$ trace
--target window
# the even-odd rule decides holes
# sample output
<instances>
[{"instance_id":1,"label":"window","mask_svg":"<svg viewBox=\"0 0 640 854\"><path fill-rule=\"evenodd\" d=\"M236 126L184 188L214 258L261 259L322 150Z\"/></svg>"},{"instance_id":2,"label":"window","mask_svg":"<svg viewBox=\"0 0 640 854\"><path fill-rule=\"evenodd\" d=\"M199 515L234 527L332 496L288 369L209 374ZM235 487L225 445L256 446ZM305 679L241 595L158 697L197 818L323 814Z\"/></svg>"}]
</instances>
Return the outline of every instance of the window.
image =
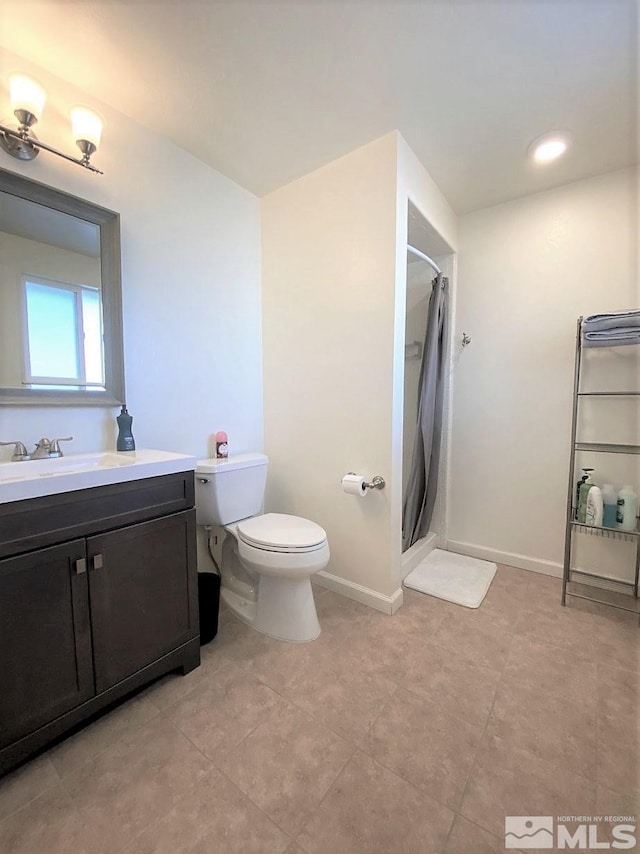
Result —
<instances>
[{"instance_id":1,"label":"window","mask_svg":"<svg viewBox=\"0 0 640 854\"><path fill-rule=\"evenodd\" d=\"M23 276L22 283L24 315L24 384L32 386L74 386L104 390L103 334L100 289L93 287L30 276Z\"/></svg>"}]
</instances>

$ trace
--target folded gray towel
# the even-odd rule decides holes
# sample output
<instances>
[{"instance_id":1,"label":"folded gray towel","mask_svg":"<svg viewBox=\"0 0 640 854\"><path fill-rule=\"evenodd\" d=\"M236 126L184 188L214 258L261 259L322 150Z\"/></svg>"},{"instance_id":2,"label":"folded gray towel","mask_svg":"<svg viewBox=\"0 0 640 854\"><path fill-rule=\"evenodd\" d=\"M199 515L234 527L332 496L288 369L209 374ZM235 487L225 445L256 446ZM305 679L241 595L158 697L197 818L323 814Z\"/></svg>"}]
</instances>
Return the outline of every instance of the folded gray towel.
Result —
<instances>
[{"instance_id":1,"label":"folded gray towel","mask_svg":"<svg viewBox=\"0 0 640 854\"><path fill-rule=\"evenodd\" d=\"M634 344L640 344L640 327L622 326L603 330L589 331L585 331L583 326L582 347L603 347L620 346Z\"/></svg>"},{"instance_id":2,"label":"folded gray towel","mask_svg":"<svg viewBox=\"0 0 640 854\"><path fill-rule=\"evenodd\" d=\"M634 309L623 311L591 315L583 319L582 327L584 333L620 328L640 328L640 309Z\"/></svg>"}]
</instances>

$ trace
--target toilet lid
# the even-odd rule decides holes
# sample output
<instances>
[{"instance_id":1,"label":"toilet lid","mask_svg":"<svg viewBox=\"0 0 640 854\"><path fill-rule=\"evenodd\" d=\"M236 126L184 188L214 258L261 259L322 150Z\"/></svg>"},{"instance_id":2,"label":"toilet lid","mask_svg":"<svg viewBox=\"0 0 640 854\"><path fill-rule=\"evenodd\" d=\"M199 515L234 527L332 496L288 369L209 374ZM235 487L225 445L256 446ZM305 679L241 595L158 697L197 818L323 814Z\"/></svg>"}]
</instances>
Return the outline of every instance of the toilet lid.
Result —
<instances>
[{"instance_id":1,"label":"toilet lid","mask_svg":"<svg viewBox=\"0 0 640 854\"><path fill-rule=\"evenodd\" d=\"M312 550L324 544L326 540L326 533L323 528L315 523L300 517L283 514L270 513L244 520L238 523L236 528L239 538L247 544L262 549L286 551L290 552Z\"/></svg>"}]
</instances>

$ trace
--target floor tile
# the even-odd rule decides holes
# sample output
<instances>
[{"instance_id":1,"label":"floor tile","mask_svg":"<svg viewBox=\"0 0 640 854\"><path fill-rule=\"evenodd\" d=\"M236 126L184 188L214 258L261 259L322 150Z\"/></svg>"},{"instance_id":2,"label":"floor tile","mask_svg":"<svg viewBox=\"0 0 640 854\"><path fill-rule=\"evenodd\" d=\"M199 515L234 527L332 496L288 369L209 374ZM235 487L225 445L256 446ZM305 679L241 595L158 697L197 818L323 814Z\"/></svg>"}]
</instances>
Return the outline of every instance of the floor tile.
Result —
<instances>
[{"instance_id":1,"label":"floor tile","mask_svg":"<svg viewBox=\"0 0 640 854\"><path fill-rule=\"evenodd\" d=\"M593 707L587 708L583 702L570 700L555 693L536 688L531 688L509 677L503 679L498 688L487 727L487 731L537 756L595 780L596 768L596 717Z\"/></svg>"},{"instance_id":2,"label":"floor tile","mask_svg":"<svg viewBox=\"0 0 640 854\"><path fill-rule=\"evenodd\" d=\"M572 772L565 767L559 767L546 761L499 738L485 734L469 778L460 810L462 815L501 839L504 834L504 820L506 815L592 815L595 807L595 783Z\"/></svg>"},{"instance_id":3,"label":"floor tile","mask_svg":"<svg viewBox=\"0 0 640 854\"><path fill-rule=\"evenodd\" d=\"M374 676L361 670L354 670L347 658L338 656L323 661L314 669L300 673L285 694L288 699L336 733L349 740L360 742L382 710L384 705L396 688L396 684L390 680Z\"/></svg>"},{"instance_id":4,"label":"floor tile","mask_svg":"<svg viewBox=\"0 0 640 854\"><path fill-rule=\"evenodd\" d=\"M517 626L521 612L526 608L527 602L522 592L516 596L509 590L496 585L495 579L480 606L476 609L465 609L465 618L472 623L482 624L509 632L513 632Z\"/></svg>"},{"instance_id":5,"label":"floor tile","mask_svg":"<svg viewBox=\"0 0 640 854\"><path fill-rule=\"evenodd\" d=\"M504 672L504 678L520 682L532 689L549 691L595 708L597 697L597 674L595 661L587 657L581 657L530 635L522 634L514 637Z\"/></svg>"},{"instance_id":6,"label":"floor tile","mask_svg":"<svg viewBox=\"0 0 640 854\"><path fill-rule=\"evenodd\" d=\"M37 758L17 769L0 780L0 820L19 809L49 789L60 784L60 778L50 758L50 753Z\"/></svg>"},{"instance_id":7,"label":"floor tile","mask_svg":"<svg viewBox=\"0 0 640 854\"><path fill-rule=\"evenodd\" d=\"M241 668L226 667L212 679L202 684L164 712L174 725L215 763L221 761L227 751L231 750L245 737L263 721L267 713L280 705L283 709L285 704L281 697L269 687L253 677Z\"/></svg>"},{"instance_id":8,"label":"floor tile","mask_svg":"<svg viewBox=\"0 0 640 854\"><path fill-rule=\"evenodd\" d=\"M637 732L631 733L619 728L616 734L612 727L610 738L601 733L597 746L597 780L602 786L618 792L633 795L640 793L640 753Z\"/></svg>"},{"instance_id":9,"label":"floor tile","mask_svg":"<svg viewBox=\"0 0 640 854\"><path fill-rule=\"evenodd\" d=\"M558 603L554 610L525 609L521 612L520 617L516 630L516 634L523 634L537 639L558 647L581 658L587 657L593 660L595 656L595 633L594 618L592 614L581 611L564 608Z\"/></svg>"},{"instance_id":10,"label":"floor tile","mask_svg":"<svg viewBox=\"0 0 640 854\"><path fill-rule=\"evenodd\" d=\"M538 573L526 573L527 579L527 585L526 596L527 604L530 609L535 609L556 612L561 603L562 587L562 579Z\"/></svg>"},{"instance_id":11,"label":"floor tile","mask_svg":"<svg viewBox=\"0 0 640 854\"><path fill-rule=\"evenodd\" d=\"M160 717L134 732L65 778L64 784L83 815L86 825L93 830L99 839L107 839L116 851L128 844L147 827L167 813L187 790L194 789L211 769L211 764L166 718Z\"/></svg>"},{"instance_id":12,"label":"floor tile","mask_svg":"<svg viewBox=\"0 0 640 854\"><path fill-rule=\"evenodd\" d=\"M503 629L496 628L488 623L481 623L472 618L466 619L464 613L452 615L445 620L433 635L433 642L449 652L452 657L457 657L491 669L501 671L506 662L511 641L511 632Z\"/></svg>"},{"instance_id":13,"label":"floor tile","mask_svg":"<svg viewBox=\"0 0 640 854\"><path fill-rule=\"evenodd\" d=\"M406 632L419 635L421 638L428 639L444 620L447 615L455 611L456 606L434 597L403 587L403 604L390 619ZM378 614L373 614L372 620L385 621L388 615Z\"/></svg>"},{"instance_id":14,"label":"floor tile","mask_svg":"<svg viewBox=\"0 0 640 854\"><path fill-rule=\"evenodd\" d=\"M202 647L201 653L204 667L216 669L229 666L243 666L269 644L270 638L252 628L235 616L231 611L227 611L220 619L217 636L209 643Z\"/></svg>"},{"instance_id":15,"label":"floor tile","mask_svg":"<svg viewBox=\"0 0 640 854\"><path fill-rule=\"evenodd\" d=\"M221 767L225 774L284 831L292 836L296 835L353 753L354 747L293 705L275 711L234 750L228 754Z\"/></svg>"},{"instance_id":16,"label":"floor tile","mask_svg":"<svg viewBox=\"0 0 640 854\"><path fill-rule=\"evenodd\" d=\"M361 754L357 754L348 763L328 792L318 810L298 837L298 842L307 854L388 854L395 851L404 854L424 854L441 850L453 820L453 813L388 770Z\"/></svg>"},{"instance_id":17,"label":"floor tile","mask_svg":"<svg viewBox=\"0 0 640 854\"><path fill-rule=\"evenodd\" d=\"M605 815L625 817L635 816L640 823L640 794L636 792L624 794L611 790L604 786L598 784L596 790L596 813L599 815Z\"/></svg>"},{"instance_id":18,"label":"floor tile","mask_svg":"<svg viewBox=\"0 0 640 854\"><path fill-rule=\"evenodd\" d=\"M421 656L428 645L428 634L414 632L395 615L391 616L379 614L373 617L355 633L343 647L340 655L348 658L351 668L398 683L402 679L403 674L412 670L414 662Z\"/></svg>"},{"instance_id":19,"label":"floor tile","mask_svg":"<svg viewBox=\"0 0 640 854\"><path fill-rule=\"evenodd\" d=\"M441 711L456 715L474 724L485 724L489 713L500 677L500 672L471 662L453 655L443 647L432 644L427 644L422 647L414 647L406 655L401 669L402 677L399 684L414 694L437 705Z\"/></svg>"},{"instance_id":20,"label":"floor tile","mask_svg":"<svg viewBox=\"0 0 640 854\"><path fill-rule=\"evenodd\" d=\"M634 746L640 742L640 673L608 664L598 663L598 703L597 707L598 719L598 739L605 745L616 741L631 742Z\"/></svg>"},{"instance_id":21,"label":"floor tile","mask_svg":"<svg viewBox=\"0 0 640 854\"><path fill-rule=\"evenodd\" d=\"M301 672L316 668L325 659L335 658L343 644L343 640L338 640L329 632L324 632L315 640L308 643L290 643L269 638L267 643L255 654L244 662L244 668L253 676L279 693L285 692Z\"/></svg>"},{"instance_id":22,"label":"floor tile","mask_svg":"<svg viewBox=\"0 0 640 854\"><path fill-rule=\"evenodd\" d=\"M434 704L419 698L400 688L385 707L363 744L363 750L380 763L453 810L457 808L484 729L449 713L444 713Z\"/></svg>"},{"instance_id":23,"label":"floor tile","mask_svg":"<svg viewBox=\"0 0 640 854\"><path fill-rule=\"evenodd\" d=\"M359 626L368 621L372 613L371 609L362 604L329 590L316 601L316 608L322 632L328 635L332 635L334 639L342 641L347 639Z\"/></svg>"},{"instance_id":24,"label":"floor tile","mask_svg":"<svg viewBox=\"0 0 640 854\"><path fill-rule=\"evenodd\" d=\"M599 664L612 665L638 671L640 667L640 629L637 624L637 617L609 608L616 613L605 616L594 615L596 655Z\"/></svg>"},{"instance_id":25,"label":"floor tile","mask_svg":"<svg viewBox=\"0 0 640 854\"><path fill-rule=\"evenodd\" d=\"M504 854L504 839L495 836L457 814L443 854Z\"/></svg>"},{"instance_id":26,"label":"floor tile","mask_svg":"<svg viewBox=\"0 0 640 854\"><path fill-rule=\"evenodd\" d=\"M50 789L12 815L0 822L0 851L10 854L68 854L70 852L80 852L88 854L109 850L94 833L72 801L62 784Z\"/></svg>"},{"instance_id":27,"label":"floor tile","mask_svg":"<svg viewBox=\"0 0 640 854\"><path fill-rule=\"evenodd\" d=\"M630 723L633 719L638 720L640 705L640 674L634 670L618 667L610 663L599 662L597 666L597 685L598 707L601 714L614 716L618 719Z\"/></svg>"},{"instance_id":28,"label":"floor tile","mask_svg":"<svg viewBox=\"0 0 640 854\"><path fill-rule=\"evenodd\" d=\"M108 712L92 723L70 736L50 750L49 756L60 776L64 777L117 742L121 738L151 720L159 714L158 707L144 694L129 699Z\"/></svg>"},{"instance_id":29,"label":"floor tile","mask_svg":"<svg viewBox=\"0 0 640 854\"><path fill-rule=\"evenodd\" d=\"M206 652L207 647L203 647L201 651L201 665L185 675L178 671L170 673L155 681L145 690L144 695L161 711L174 704L187 694L199 686L209 681L223 667Z\"/></svg>"},{"instance_id":30,"label":"floor tile","mask_svg":"<svg viewBox=\"0 0 640 854\"><path fill-rule=\"evenodd\" d=\"M559 580L500 566L481 609L468 609L405 589L403 606L392 618L322 588L314 590L322 627L320 638L309 644L286 644L257 633L223 606L217 639L202 648L202 665L189 675L170 675L0 781L0 851L12 854L125 854L186 854L252 854L390 854L491 854L502 850L505 815L638 815L640 811L640 676L637 617L586 603L561 608ZM453 826L449 803L460 811Z\"/></svg>"},{"instance_id":31,"label":"floor tile","mask_svg":"<svg viewBox=\"0 0 640 854\"><path fill-rule=\"evenodd\" d=\"M229 781L221 774L215 770L206 777L164 817L157 823L141 834L126 850L125 854L204 854L208 852L219 852L225 854L279 854L287 849L290 839L260 810Z\"/></svg>"}]
</instances>

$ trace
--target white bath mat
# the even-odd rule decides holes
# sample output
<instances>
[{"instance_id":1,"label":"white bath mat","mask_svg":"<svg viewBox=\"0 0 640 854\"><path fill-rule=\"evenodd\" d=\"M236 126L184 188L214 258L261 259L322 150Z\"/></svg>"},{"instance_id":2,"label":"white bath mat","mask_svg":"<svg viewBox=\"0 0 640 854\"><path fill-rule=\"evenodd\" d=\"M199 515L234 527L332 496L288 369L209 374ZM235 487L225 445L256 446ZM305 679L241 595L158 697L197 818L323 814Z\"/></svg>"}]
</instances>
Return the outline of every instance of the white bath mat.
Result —
<instances>
[{"instance_id":1,"label":"white bath mat","mask_svg":"<svg viewBox=\"0 0 640 854\"><path fill-rule=\"evenodd\" d=\"M470 608L478 608L488 591L497 569L496 564L446 551L435 548L404 580L405 586L441 599Z\"/></svg>"}]
</instances>

